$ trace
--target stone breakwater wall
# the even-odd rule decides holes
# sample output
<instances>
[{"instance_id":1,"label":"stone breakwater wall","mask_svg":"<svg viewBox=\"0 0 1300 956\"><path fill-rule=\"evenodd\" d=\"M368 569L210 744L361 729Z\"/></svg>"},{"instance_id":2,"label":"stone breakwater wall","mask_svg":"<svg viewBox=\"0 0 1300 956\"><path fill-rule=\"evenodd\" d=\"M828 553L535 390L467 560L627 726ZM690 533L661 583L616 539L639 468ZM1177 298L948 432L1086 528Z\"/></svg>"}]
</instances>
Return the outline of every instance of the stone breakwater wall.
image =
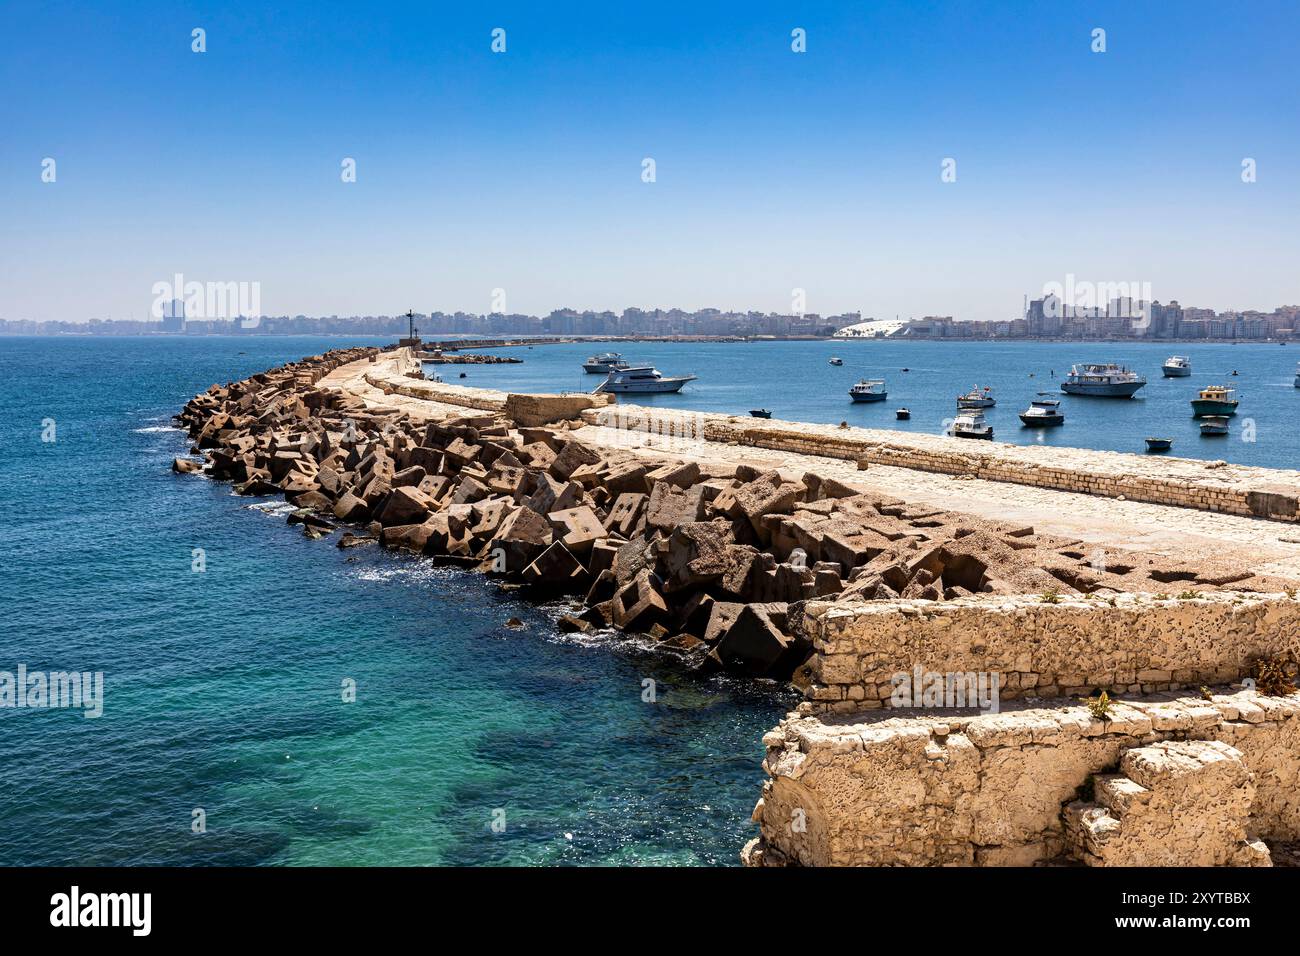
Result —
<instances>
[{"instance_id":1,"label":"stone breakwater wall","mask_svg":"<svg viewBox=\"0 0 1300 956\"><path fill-rule=\"evenodd\" d=\"M1204 698L1171 694L1114 704L1108 720L1095 719L1085 707L1062 704L982 716L944 716L943 711L826 722L805 712L792 714L765 736L767 781L753 815L762 833L742 854L749 865L1025 865L1066 859L1090 865L1269 865L1268 840L1293 840L1300 836L1300 695L1272 697L1241 691Z\"/></svg>"},{"instance_id":2,"label":"stone breakwater wall","mask_svg":"<svg viewBox=\"0 0 1300 956\"><path fill-rule=\"evenodd\" d=\"M1260 658L1300 659L1300 601L1283 594L1188 592L1184 598L1135 593L1090 599L1073 596L1046 604L1040 595L948 601L883 601L859 604L814 602L805 605L805 630L813 646L807 695L819 712L844 713L891 707L895 674L911 674L916 666L933 673L998 673L1000 700L1085 696L1103 688L1115 696L1227 683L1252 675Z\"/></svg>"}]
</instances>

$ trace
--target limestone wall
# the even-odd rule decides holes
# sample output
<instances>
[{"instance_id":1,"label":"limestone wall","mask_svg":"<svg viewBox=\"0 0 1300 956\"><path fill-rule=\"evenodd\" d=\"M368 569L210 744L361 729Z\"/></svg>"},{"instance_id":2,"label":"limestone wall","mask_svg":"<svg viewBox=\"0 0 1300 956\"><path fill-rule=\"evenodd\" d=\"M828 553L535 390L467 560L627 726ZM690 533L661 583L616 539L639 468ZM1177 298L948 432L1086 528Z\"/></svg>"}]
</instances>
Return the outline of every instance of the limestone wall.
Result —
<instances>
[{"instance_id":1,"label":"limestone wall","mask_svg":"<svg viewBox=\"0 0 1300 956\"><path fill-rule=\"evenodd\" d=\"M1162 740L1217 740L1235 747L1253 778L1254 791L1245 829L1254 837L1295 840L1300 828L1300 695L1273 698L1242 691L1206 699L1169 694L1115 704L1110 721L1097 720L1082 706L1058 705L978 716L946 716L941 712L880 712L848 720L811 717L807 703L765 736L767 782L754 814L762 835L744 854L749 864L856 865L1026 865L1059 857L1067 850L1064 811L1091 776L1116 769L1126 751Z\"/></svg>"},{"instance_id":2,"label":"limestone wall","mask_svg":"<svg viewBox=\"0 0 1300 956\"><path fill-rule=\"evenodd\" d=\"M893 675L919 668L937 673L998 672L1001 698L1083 696L1100 687L1115 693L1141 693L1230 682L1249 675L1256 658L1300 654L1300 600L1281 595L1215 592L1183 599L1142 594L1117 595L1113 606L1105 599L1060 598L1060 603L1046 603L1037 595L1002 598L981 597L942 602L886 601L853 604L818 602L807 605L805 626L814 646L808 695L819 711L844 713L890 706Z\"/></svg>"}]
</instances>

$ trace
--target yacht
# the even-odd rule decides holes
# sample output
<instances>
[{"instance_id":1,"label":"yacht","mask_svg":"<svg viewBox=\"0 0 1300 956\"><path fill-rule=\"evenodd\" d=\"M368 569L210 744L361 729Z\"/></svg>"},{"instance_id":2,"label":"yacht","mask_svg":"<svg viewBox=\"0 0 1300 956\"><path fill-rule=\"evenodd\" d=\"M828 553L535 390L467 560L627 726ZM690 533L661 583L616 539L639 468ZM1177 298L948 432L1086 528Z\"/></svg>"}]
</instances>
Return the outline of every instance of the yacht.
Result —
<instances>
[{"instance_id":1,"label":"yacht","mask_svg":"<svg viewBox=\"0 0 1300 956\"><path fill-rule=\"evenodd\" d=\"M887 397L884 380L871 380L863 379L849 389L849 395L854 403L884 401Z\"/></svg>"},{"instance_id":2,"label":"yacht","mask_svg":"<svg viewBox=\"0 0 1300 956\"><path fill-rule=\"evenodd\" d=\"M1200 391L1196 399L1191 400L1194 417L1217 416L1230 416L1235 415L1239 402L1234 396L1236 390L1223 386L1208 386Z\"/></svg>"},{"instance_id":3,"label":"yacht","mask_svg":"<svg viewBox=\"0 0 1300 956\"><path fill-rule=\"evenodd\" d=\"M585 372L591 374L605 374L614 369L629 369L629 363L623 360L620 353L606 352L589 357L583 366Z\"/></svg>"},{"instance_id":4,"label":"yacht","mask_svg":"<svg viewBox=\"0 0 1300 956\"><path fill-rule=\"evenodd\" d=\"M1107 397L1131 397L1146 384L1146 380L1127 367L1109 363L1074 364L1061 386L1062 391L1068 394Z\"/></svg>"},{"instance_id":5,"label":"yacht","mask_svg":"<svg viewBox=\"0 0 1300 956\"><path fill-rule=\"evenodd\" d=\"M663 393L678 392L686 382L697 379L695 375L675 376L664 376L653 366L638 366L640 367L611 368L608 377L596 390L613 393Z\"/></svg>"},{"instance_id":6,"label":"yacht","mask_svg":"<svg viewBox=\"0 0 1300 956\"><path fill-rule=\"evenodd\" d=\"M1221 416L1212 416L1204 419L1200 426L1201 436L1225 436L1229 434L1229 418Z\"/></svg>"},{"instance_id":7,"label":"yacht","mask_svg":"<svg viewBox=\"0 0 1300 956\"><path fill-rule=\"evenodd\" d=\"M991 387L986 386L982 389L976 385L967 393L958 397L957 402L959 408L987 408L995 406L996 402L992 395Z\"/></svg>"},{"instance_id":8,"label":"yacht","mask_svg":"<svg viewBox=\"0 0 1300 956\"><path fill-rule=\"evenodd\" d=\"M987 423L983 411L979 409L959 409L947 433L951 437L992 440L993 436L992 426Z\"/></svg>"},{"instance_id":9,"label":"yacht","mask_svg":"<svg viewBox=\"0 0 1300 956\"><path fill-rule=\"evenodd\" d=\"M1162 364L1162 372L1164 377L1187 377L1191 375L1191 365L1190 360L1187 356L1172 355Z\"/></svg>"},{"instance_id":10,"label":"yacht","mask_svg":"<svg viewBox=\"0 0 1300 956\"><path fill-rule=\"evenodd\" d=\"M1045 398L1033 400L1030 407L1019 416L1024 425L1034 427L1043 427L1064 425L1064 416L1059 409L1060 401L1055 399Z\"/></svg>"},{"instance_id":11,"label":"yacht","mask_svg":"<svg viewBox=\"0 0 1300 956\"><path fill-rule=\"evenodd\" d=\"M829 364L833 366L843 366L843 360L838 357L833 357L829 359Z\"/></svg>"}]
</instances>

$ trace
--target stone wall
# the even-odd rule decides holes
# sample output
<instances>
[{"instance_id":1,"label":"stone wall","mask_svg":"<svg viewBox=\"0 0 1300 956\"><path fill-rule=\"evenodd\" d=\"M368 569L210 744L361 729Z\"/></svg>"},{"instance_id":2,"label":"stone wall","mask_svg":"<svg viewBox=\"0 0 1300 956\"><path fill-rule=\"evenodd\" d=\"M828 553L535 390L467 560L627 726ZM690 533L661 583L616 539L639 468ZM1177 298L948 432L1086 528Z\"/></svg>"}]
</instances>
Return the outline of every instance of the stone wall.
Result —
<instances>
[{"instance_id":1,"label":"stone wall","mask_svg":"<svg viewBox=\"0 0 1300 956\"><path fill-rule=\"evenodd\" d=\"M1300 654L1300 601L1283 595L1209 592L1199 597L1159 599L1151 594L1127 594L1108 599L1059 598L1059 603L1045 603L1041 596L967 598L953 601L883 601L855 604L815 602L806 605L806 628L814 649L807 694L819 711L844 713L890 706L893 675L917 668L938 673L997 672L1001 699L1087 695L1099 687L1114 693L1141 693L1230 682L1249 675L1256 658Z\"/></svg>"},{"instance_id":2,"label":"stone wall","mask_svg":"<svg viewBox=\"0 0 1300 956\"><path fill-rule=\"evenodd\" d=\"M1252 838L1295 840L1300 831L1300 695L1272 698L1242 691L1205 698L1168 694L1114 704L1108 721L1093 718L1084 707L1064 704L973 717L931 711L885 712L823 721L811 715L807 703L765 736L767 782L754 814L762 835L743 854L750 865L1026 865L1072 855L1066 827L1067 808L1086 793L1090 777L1119 769L1125 753L1166 740L1219 740L1238 752L1254 784L1245 829ZM1165 847L1163 851L1184 862L1199 859L1195 846ZM1208 826L1182 828L1193 835L1215 831Z\"/></svg>"}]
</instances>

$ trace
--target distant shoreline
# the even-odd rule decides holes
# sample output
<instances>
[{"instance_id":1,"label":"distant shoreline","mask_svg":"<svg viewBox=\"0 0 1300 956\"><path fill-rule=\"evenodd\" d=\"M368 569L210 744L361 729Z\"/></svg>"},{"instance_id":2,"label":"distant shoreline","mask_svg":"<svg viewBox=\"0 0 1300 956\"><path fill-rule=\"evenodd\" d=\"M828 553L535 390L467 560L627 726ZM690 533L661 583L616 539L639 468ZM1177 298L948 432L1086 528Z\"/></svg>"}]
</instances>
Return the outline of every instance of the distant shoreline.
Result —
<instances>
[{"instance_id":1,"label":"distant shoreline","mask_svg":"<svg viewBox=\"0 0 1300 956\"><path fill-rule=\"evenodd\" d=\"M767 342L897 343L936 344L995 343L1186 345L1213 344L1285 346L1300 339L1169 338L1151 339L1122 338L970 337L887 337L857 336L845 337L801 335L795 336L758 335L750 336L724 335L562 335L510 335L487 337L470 333L448 333L443 337L426 341L425 346L461 341L490 342L492 347L507 347L512 344L555 344L679 342L709 344L747 344ZM350 332L249 332L184 333L100 333L84 332L18 333L0 332L0 339L165 339L336 338L393 339L392 333Z\"/></svg>"}]
</instances>

